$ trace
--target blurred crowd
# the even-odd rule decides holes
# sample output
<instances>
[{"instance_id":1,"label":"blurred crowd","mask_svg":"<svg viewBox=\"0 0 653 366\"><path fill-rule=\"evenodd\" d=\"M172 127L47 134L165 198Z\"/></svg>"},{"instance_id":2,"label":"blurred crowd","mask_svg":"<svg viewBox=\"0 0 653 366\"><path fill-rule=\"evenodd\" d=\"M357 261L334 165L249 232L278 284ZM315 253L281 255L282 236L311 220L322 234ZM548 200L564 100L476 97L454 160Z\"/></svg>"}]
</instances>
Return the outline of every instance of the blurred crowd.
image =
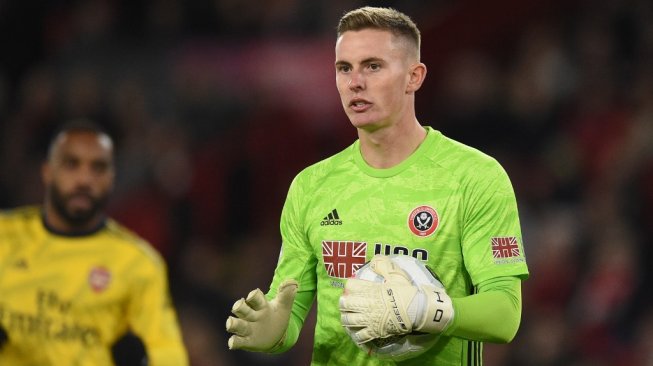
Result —
<instances>
[{"instance_id":1,"label":"blurred crowd","mask_svg":"<svg viewBox=\"0 0 653 366\"><path fill-rule=\"evenodd\" d=\"M49 136L61 121L82 117L97 120L117 138L118 182L109 211L115 218L150 241L167 258L173 297L194 366L241 365L308 365L311 356L313 312L310 316L296 347L287 354L271 356L227 351L224 324L232 303L255 287L267 290L279 251L278 221L290 180L304 167L347 147L357 137L340 106L334 80L333 55L335 22L344 11L363 5L392 6L411 15L423 32L422 57L429 71L425 85L416 97L419 122L497 157L511 176L518 201L530 277L523 285L524 303L522 325L516 339L509 345L485 345L485 365L653 365L653 296L651 292L653 243L653 3L649 0L557 0L439 1L157 0L0 1L0 208L41 202L39 170Z\"/></svg>"}]
</instances>

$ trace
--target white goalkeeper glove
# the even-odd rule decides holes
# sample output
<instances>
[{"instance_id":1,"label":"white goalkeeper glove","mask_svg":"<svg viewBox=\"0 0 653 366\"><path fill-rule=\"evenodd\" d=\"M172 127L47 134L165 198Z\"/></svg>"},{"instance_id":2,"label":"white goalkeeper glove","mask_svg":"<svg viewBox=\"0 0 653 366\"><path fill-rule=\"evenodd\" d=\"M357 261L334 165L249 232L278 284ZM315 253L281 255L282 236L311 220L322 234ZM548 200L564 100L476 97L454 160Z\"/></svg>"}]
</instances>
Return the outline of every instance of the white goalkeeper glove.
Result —
<instances>
[{"instance_id":1,"label":"white goalkeeper glove","mask_svg":"<svg viewBox=\"0 0 653 366\"><path fill-rule=\"evenodd\" d=\"M448 327L454 316L454 312L451 299L446 293L444 289L433 286L423 285L417 287L412 284L407 273L386 256L378 255L370 261L370 268L385 279L383 283L352 278L348 279L343 294L340 299L341 321L343 326L353 330L352 337L356 343L362 344L375 339L410 333L416 331L427 333L441 333Z\"/></svg>"},{"instance_id":2,"label":"white goalkeeper glove","mask_svg":"<svg viewBox=\"0 0 653 366\"><path fill-rule=\"evenodd\" d=\"M248 293L247 299L241 299L235 302L232 308L232 312L236 317L229 316L226 322L226 330L233 334L228 341L228 349L239 349L260 352L271 352L284 341L292 307L298 288L298 283L294 280L286 280L279 287L277 296L269 302L259 288Z\"/></svg>"}]
</instances>

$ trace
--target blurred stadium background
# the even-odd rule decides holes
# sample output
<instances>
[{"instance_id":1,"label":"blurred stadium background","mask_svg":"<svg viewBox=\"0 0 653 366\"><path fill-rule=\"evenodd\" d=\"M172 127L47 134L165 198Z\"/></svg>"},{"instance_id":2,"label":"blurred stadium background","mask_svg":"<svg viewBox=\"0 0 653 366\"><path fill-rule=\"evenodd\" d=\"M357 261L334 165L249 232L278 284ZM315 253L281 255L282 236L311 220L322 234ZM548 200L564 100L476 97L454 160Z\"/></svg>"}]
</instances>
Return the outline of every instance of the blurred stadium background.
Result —
<instances>
[{"instance_id":1,"label":"blurred stadium background","mask_svg":"<svg viewBox=\"0 0 653 366\"><path fill-rule=\"evenodd\" d=\"M0 208L40 202L39 167L48 137L59 121L84 116L101 122L117 137L119 176L110 211L114 217L152 242L169 262L172 292L194 366L235 365L307 365L310 360L313 314L297 346L286 355L268 356L226 351L224 325L232 302L257 286L267 290L279 249L278 219L290 180L300 169L349 145L356 136L340 106L334 81L333 56L335 22L344 11L363 5L393 6L411 15L423 32L423 60L429 68L426 84L416 97L419 121L495 156L511 175L518 199L531 278L524 284L523 324L514 342L506 346L486 345L485 365L653 365L652 247L653 234L653 3L649 0L507 0L488 1L198 0L0 0Z\"/></svg>"}]
</instances>

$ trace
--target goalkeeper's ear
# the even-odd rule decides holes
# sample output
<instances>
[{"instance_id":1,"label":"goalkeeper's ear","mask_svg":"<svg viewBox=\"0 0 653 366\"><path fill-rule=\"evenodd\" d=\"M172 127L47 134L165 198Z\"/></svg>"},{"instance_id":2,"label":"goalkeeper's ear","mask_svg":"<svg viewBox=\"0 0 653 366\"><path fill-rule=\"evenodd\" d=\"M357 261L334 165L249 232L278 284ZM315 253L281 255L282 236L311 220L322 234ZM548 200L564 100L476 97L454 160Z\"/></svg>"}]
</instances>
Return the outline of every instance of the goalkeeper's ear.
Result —
<instances>
[{"instance_id":1,"label":"goalkeeper's ear","mask_svg":"<svg viewBox=\"0 0 653 366\"><path fill-rule=\"evenodd\" d=\"M127 332L114 343L111 348L111 352L114 363L117 366L146 366L148 363L148 359L146 349L144 344L140 337L131 332Z\"/></svg>"}]
</instances>

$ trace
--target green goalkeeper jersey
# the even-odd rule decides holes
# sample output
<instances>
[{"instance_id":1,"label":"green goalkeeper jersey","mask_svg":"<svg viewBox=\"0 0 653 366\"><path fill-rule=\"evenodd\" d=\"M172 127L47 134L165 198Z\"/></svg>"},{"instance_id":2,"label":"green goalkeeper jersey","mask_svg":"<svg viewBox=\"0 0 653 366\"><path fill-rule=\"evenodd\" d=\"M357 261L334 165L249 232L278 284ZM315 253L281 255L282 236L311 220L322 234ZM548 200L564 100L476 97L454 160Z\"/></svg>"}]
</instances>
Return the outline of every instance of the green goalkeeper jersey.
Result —
<instances>
[{"instance_id":1,"label":"green goalkeeper jersey","mask_svg":"<svg viewBox=\"0 0 653 366\"><path fill-rule=\"evenodd\" d=\"M317 295L317 318L312 359L312 365L395 365L394 361L380 360L361 351L345 332L340 322L339 301L346 279L376 254L404 254L413 256L427 263L437 274L452 298L463 297L473 294L477 284L496 277L515 276L523 279L528 276L515 197L508 175L496 160L474 149L443 136L439 131L426 127L427 137L413 154L400 164L388 169L375 169L366 164L361 154L359 141L337 154L303 170L292 182L283 210L280 226L283 243L281 253L268 296L272 298L282 280L293 278L299 282L299 291L294 304L286 342L281 349L285 350L293 344L311 306ZM399 363L403 365L470 365L480 362L480 346L474 342L443 335L437 344L424 354Z\"/></svg>"},{"instance_id":2,"label":"green goalkeeper jersey","mask_svg":"<svg viewBox=\"0 0 653 366\"><path fill-rule=\"evenodd\" d=\"M27 207L0 212L0 324L8 333L9 341L0 350L0 365L27 366L112 366L110 346L129 328L142 339L146 347L150 366L188 366L188 359L174 309L169 296L165 263L158 253L147 243L111 219L95 231L75 236L59 234L45 227L39 207Z\"/></svg>"}]
</instances>

